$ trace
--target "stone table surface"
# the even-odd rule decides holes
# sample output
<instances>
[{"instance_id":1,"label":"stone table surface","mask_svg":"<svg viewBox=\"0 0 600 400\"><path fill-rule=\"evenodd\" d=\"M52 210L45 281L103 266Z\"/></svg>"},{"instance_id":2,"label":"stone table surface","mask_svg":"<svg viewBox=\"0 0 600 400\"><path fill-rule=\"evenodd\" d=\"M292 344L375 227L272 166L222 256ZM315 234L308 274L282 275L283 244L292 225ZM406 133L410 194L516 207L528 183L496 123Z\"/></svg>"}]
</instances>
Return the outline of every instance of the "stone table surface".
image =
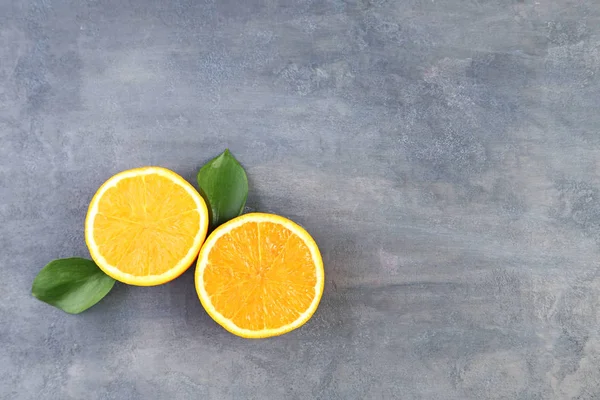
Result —
<instances>
[{"instance_id":1,"label":"stone table surface","mask_svg":"<svg viewBox=\"0 0 600 400\"><path fill-rule=\"evenodd\" d=\"M0 399L327 399L600 399L600 3L594 0L264 0L70 0L0 0ZM196 298L192 270L165 286L144 288L121 285L88 312L70 316L31 297L31 281L44 265L56 257L89 256L83 238L83 221L91 196L103 181L118 171L142 165L159 165L173 169L193 183L198 167L227 147L242 161L250 178L249 208L285 215L304 225L320 244L326 268L325 292L317 313L303 328L278 338L248 341L229 334L210 319Z\"/></svg>"}]
</instances>

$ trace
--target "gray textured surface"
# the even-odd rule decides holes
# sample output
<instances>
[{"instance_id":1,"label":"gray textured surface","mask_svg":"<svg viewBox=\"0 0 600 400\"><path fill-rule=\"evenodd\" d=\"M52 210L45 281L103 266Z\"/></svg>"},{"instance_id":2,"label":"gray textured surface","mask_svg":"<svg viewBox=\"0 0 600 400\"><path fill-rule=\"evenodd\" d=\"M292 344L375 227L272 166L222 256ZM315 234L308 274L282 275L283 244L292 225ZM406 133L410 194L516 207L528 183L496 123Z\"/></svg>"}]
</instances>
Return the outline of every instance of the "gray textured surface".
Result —
<instances>
[{"instance_id":1,"label":"gray textured surface","mask_svg":"<svg viewBox=\"0 0 600 400\"><path fill-rule=\"evenodd\" d=\"M144 0L120 1L0 1L0 399L475 399L600 399L600 263L600 3L594 0L241 1ZM69 316L33 299L29 293L33 277L51 258L87 255L82 228L87 205L97 187L115 171L153 163L173 169L192 181L199 165L229 146L247 168L252 186L249 201L251 208L284 214L307 226L321 246L328 276L323 301L313 319L300 330L272 340L250 341L234 337L212 322L197 300L190 273L171 283L154 289L119 286L99 304L80 316Z\"/></svg>"}]
</instances>

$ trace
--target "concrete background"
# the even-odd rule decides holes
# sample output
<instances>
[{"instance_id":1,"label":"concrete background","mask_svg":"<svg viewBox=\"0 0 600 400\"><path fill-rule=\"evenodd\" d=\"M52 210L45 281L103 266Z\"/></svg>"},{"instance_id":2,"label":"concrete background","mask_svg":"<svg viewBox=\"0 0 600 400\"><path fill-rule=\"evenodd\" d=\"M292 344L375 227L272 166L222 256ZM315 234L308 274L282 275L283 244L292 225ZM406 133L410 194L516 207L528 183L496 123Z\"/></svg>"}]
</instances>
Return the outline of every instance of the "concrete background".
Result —
<instances>
[{"instance_id":1,"label":"concrete background","mask_svg":"<svg viewBox=\"0 0 600 400\"><path fill-rule=\"evenodd\" d=\"M594 0L371 0L249 0L0 1L0 399L105 399L600 399L600 170L600 3ZM110 295L84 314L70 316L30 297L30 285L38 270L55 257L87 256L82 226L90 197L105 179L123 169L150 164L166 166L192 181L199 166L229 146L247 169L251 183L250 208L289 216L307 227L321 246L328 276L321 306L310 322L295 332L271 340L249 341L229 335L207 316L196 297L191 271L168 285L149 289L117 285Z\"/></svg>"}]
</instances>

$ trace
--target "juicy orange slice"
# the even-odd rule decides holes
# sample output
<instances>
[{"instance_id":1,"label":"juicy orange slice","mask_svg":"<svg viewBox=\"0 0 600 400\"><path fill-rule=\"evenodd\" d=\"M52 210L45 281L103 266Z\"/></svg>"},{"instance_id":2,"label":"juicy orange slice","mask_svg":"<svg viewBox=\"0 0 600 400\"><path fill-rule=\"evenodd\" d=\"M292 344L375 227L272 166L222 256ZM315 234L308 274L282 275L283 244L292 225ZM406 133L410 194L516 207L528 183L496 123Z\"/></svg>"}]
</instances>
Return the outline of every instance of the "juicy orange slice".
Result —
<instances>
[{"instance_id":1,"label":"juicy orange slice","mask_svg":"<svg viewBox=\"0 0 600 400\"><path fill-rule=\"evenodd\" d=\"M234 219L217 228L208 238L199 255L195 278L196 287L201 303L212 318L231 333L248 338L261 338L279 335L300 327L313 315L321 299L324 283L324 270L321 256L315 241L302 227L283 217L271 214L251 213Z\"/></svg>"},{"instance_id":2,"label":"juicy orange slice","mask_svg":"<svg viewBox=\"0 0 600 400\"><path fill-rule=\"evenodd\" d=\"M119 281L134 285L146 286L162 284L179 276L193 263L206 236L209 218L206 204L195 188L177 174L167 169L159 167L145 167L125 171L113 176L101 186L91 201L85 223L85 239L92 257L99 267L108 275Z\"/></svg>"}]
</instances>

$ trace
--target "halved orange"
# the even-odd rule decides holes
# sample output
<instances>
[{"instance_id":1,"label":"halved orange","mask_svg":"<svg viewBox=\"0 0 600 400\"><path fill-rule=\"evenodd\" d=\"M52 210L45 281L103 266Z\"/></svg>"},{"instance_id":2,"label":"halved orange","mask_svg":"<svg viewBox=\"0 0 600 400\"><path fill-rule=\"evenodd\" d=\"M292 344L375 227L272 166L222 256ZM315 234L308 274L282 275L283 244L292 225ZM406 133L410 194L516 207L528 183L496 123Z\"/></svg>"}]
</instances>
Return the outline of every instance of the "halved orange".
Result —
<instances>
[{"instance_id":1,"label":"halved orange","mask_svg":"<svg viewBox=\"0 0 600 400\"><path fill-rule=\"evenodd\" d=\"M90 204L85 223L85 238L92 258L105 273L117 280L131 285L148 286L165 283L181 275L194 261L206 236L209 218L206 204L198 192L183 178L170 170L159 167L143 167L118 173L103 184L94 196Z\"/></svg>"},{"instance_id":2,"label":"halved orange","mask_svg":"<svg viewBox=\"0 0 600 400\"><path fill-rule=\"evenodd\" d=\"M316 243L306 230L290 220L273 214L251 213L235 218L217 228L209 237L200 251L195 278L196 287L200 301L210 316L225 329L236 335L247 338L261 338L280 335L299 327L308 321L318 307L324 287L324 272L322 259Z\"/></svg>"}]
</instances>

